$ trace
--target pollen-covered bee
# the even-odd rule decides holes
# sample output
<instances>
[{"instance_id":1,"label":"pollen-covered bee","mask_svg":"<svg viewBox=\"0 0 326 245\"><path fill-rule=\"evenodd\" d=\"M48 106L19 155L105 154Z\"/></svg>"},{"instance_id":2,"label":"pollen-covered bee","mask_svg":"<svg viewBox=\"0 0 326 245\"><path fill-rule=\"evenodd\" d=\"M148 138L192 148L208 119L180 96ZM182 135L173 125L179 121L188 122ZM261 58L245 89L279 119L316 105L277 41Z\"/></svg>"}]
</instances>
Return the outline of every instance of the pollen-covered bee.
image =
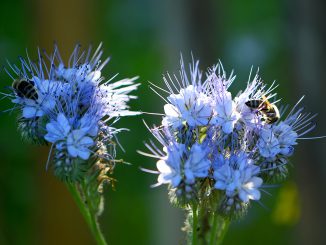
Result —
<instances>
[{"instance_id":1,"label":"pollen-covered bee","mask_svg":"<svg viewBox=\"0 0 326 245\"><path fill-rule=\"evenodd\" d=\"M260 113L263 117L266 123L271 124L275 123L280 118L280 114L278 109L275 105L271 103L267 100L266 96L262 96L262 99L260 99L250 100L244 103L251 109L256 109L258 113Z\"/></svg>"},{"instance_id":2,"label":"pollen-covered bee","mask_svg":"<svg viewBox=\"0 0 326 245\"><path fill-rule=\"evenodd\" d=\"M33 100L37 100L38 98L38 94L36 89L34 86L34 82L23 78L24 79L18 79L13 81L12 86L14 90L18 97L25 98Z\"/></svg>"}]
</instances>

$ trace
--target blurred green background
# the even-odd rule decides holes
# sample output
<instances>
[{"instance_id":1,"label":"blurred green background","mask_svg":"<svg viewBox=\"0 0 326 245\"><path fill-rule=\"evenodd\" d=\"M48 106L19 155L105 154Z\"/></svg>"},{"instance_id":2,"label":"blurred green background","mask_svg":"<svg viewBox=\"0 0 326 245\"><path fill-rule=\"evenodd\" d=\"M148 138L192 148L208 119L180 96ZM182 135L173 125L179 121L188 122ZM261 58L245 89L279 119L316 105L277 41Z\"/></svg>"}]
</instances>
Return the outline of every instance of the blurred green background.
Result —
<instances>
[{"instance_id":1,"label":"blurred green background","mask_svg":"<svg viewBox=\"0 0 326 245\"><path fill-rule=\"evenodd\" d=\"M55 1L35 0L2 0L0 7L0 64L5 65L7 59L11 62L16 62L19 55L25 56L25 48L35 58L37 46L52 52L53 41L57 41L64 58L68 57L77 41L86 46L90 43L96 45L103 40L105 55L113 58L102 73L108 78L118 72L120 78L140 75L139 81L142 85L137 92L139 100L132 102L132 109L153 112L162 112L163 103L148 87L148 80L162 86L162 74L168 71L177 73L180 51L190 61L190 52L200 59L202 70L221 59L228 74L234 68L237 78L234 89L244 88L251 66L260 68L260 73L264 80L269 83L276 79L280 84L278 91L284 103L294 104L302 94L307 95L304 103L308 110L319 113L317 129L311 135L326 135L326 117L324 96L326 83L326 16L326 2L322 0L272 0L266 1L250 0L246 1L152 0L88 0L59 0ZM48 149L28 145L22 142L16 130L15 114L0 114L0 244L95 244L80 214L64 186L45 170ZM233 224L225 239L225 244L326 244L326 140L301 141L293 158L290 179L278 188L271 190L272 196L263 195L262 202L267 206L268 211L255 202L246 218ZM107 187L105 212L99 220L110 244L160 245L181 244L185 235L180 231L185 214L169 205L165 186L151 190L150 185L156 182L156 176L140 172L139 166L155 169L155 161L136 154L136 149L144 149L143 142L150 137L142 122L143 118L150 124L160 122L161 117L145 115L121 120L118 126L131 128L130 132L121 133L120 139L127 153L119 152L119 156L132 163L132 166L121 165L116 168L115 175L118 180L116 192ZM0 72L1 87L9 86L12 82L4 72ZM2 111L11 106L8 100L2 100L0 106Z\"/></svg>"}]
</instances>

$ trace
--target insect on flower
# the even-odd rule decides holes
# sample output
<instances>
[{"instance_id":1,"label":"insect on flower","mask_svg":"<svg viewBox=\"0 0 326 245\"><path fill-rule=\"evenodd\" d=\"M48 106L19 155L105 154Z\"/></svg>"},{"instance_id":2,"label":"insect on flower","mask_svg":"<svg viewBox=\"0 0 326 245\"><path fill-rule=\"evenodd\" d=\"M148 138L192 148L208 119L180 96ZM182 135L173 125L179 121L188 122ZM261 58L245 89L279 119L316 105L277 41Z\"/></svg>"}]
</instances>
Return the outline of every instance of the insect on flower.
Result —
<instances>
[{"instance_id":1,"label":"insect on flower","mask_svg":"<svg viewBox=\"0 0 326 245\"><path fill-rule=\"evenodd\" d=\"M157 171L142 169L146 172L159 174L157 185L167 184L171 202L185 208L194 205L199 206L204 205L207 210L219 213L229 218L242 216L248 208L251 201L256 201L260 202L262 190L270 184L279 182L287 176L289 157L294 153L294 147L302 136L312 131L315 126L311 121L316 115L304 113L302 108L298 108L301 99L286 116L284 109L279 110L272 98L276 96L275 90L277 86L273 83L268 87L256 74L252 80L250 75L246 88L233 97L229 90L235 79L234 75L227 76L221 62L209 69L206 74L206 78L202 77L198 61L194 61L189 66L189 75L181 57L181 65L180 76L165 75L163 79L167 89L161 88L151 83L152 89L165 101L163 118L161 125L151 128L146 125L157 140L163 147L163 151L151 141L145 145L151 153L139 152L143 155L159 159L157 163ZM161 95L158 91L165 93Z\"/></svg>"},{"instance_id":2,"label":"insect on flower","mask_svg":"<svg viewBox=\"0 0 326 245\"><path fill-rule=\"evenodd\" d=\"M52 54L38 52L38 60L34 63L27 54L27 59L19 58L20 65L12 65L8 63L10 70L5 69L13 81L11 92L4 95L11 99L20 114L19 127L24 138L40 144L52 144L47 165L54 168L55 173L60 179L73 181L81 179L86 172L100 159L105 159L108 165L115 165L115 144L110 143L116 141L116 134L122 130L114 128L113 124L123 116L136 115L140 113L130 111L127 103L136 97L128 94L138 88L138 84L133 83L137 78L125 79L112 83L113 78L106 81L101 72L104 66L108 63L109 59L101 60L103 52L100 44L93 54L90 46L88 50L82 50L78 44L71 55L67 64L62 59L56 44Z\"/></svg>"},{"instance_id":3,"label":"insect on flower","mask_svg":"<svg viewBox=\"0 0 326 245\"><path fill-rule=\"evenodd\" d=\"M116 128L115 123L122 117L141 114L139 112L129 110L128 102L132 99L137 99L135 95L129 95L140 85L135 83L137 77L124 79L114 82L115 76L110 79L105 79L102 74L102 70L108 62L109 58L102 60L102 52L101 43L94 53L91 46L86 50L82 50L80 45L76 45L70 57L68 62L63 61L56 44L51 54L38 51L38 59L34 63L27 54L27 59L19 58L20 64L18 65L8 63L9 69L5 68L13 82L9 93L1 93L6 98L10 98L14 106L7 111L18 111L19 115L18 122L18 127L24 139L39 144L51 145L45 170L51 169L56 177L65 183L75 199L83 214L87 214L85 218L99 244L106 244L104 237L100 231L97 219L102 212L104 207L103 193L104 185L109 184L114 188L115 180L112 176L117 163L125 163L123 159L116 159L117 152L116 145L121 146L117 137L118 133L126 129Z\"/></svg>"},{"instance_id":4,"label":"insect on flower","mask_svg":"<svg viewBox=\"0 0 326 245\"><path fill-rule=\"evenodd\" d=\"M17 79L12 83L12 87L13 87L18 97L25 98L29 99L34 100L36 101L38 98L38 94L34 85L34 82L29 80L23 79Z\"/></svg>"},{"instance_id":5,"label":"insect on flower","mask_svg":"<svg viewBox=\"0 0 326 245\"><path fill-rule=\"evenodd\" d=\"M257 112L262 114L263 115L263 119L269 124L273 124L274 123L280 119L280 114L278 109L275 104L270 103L267 99L263 94L262 99L256 100L250 100L245 103L247 106L253 109L257 110Z\"/></svg>"}]
</instances>

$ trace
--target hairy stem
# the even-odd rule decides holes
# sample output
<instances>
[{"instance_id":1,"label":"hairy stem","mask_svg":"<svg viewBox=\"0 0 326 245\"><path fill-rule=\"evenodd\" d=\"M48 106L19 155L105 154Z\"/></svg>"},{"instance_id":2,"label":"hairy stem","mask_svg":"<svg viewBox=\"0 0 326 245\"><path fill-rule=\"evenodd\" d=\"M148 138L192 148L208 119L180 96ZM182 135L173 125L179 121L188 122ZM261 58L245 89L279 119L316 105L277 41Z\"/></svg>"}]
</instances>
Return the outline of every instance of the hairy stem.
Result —
<instances>
[{"instance_id":1,"label":"hairy stem","mask_svg":"<svg viewBox=\"0 0 326 245\"><path fill-rule=\"evenodd\" d=\"M192 234L192 245L197 245L198 236L197 234L198 218L197 210L197 206L198 205L194 204L192 206L193 215Z\"/></svg>"},{"instance_id":2,"label":"hairy stem","mask_svg":"<svg viewBox=\"0 0 326 245\"><path fill-rule=\"evenodd\" d=\"M216 214L213 214L213 219L211 228L210 237L209 243L210 245L214 245L215 243L215 239L217 235L217 231L218 217Z\"/></svg>"},{"instance_id":3,"label":"hairy stem","mask_svg":"<svg viewBox=\"0 0 326 245\"><path fill-rule=\"evenodd\" d=\"M228 229L230 222L230 220L221 216L216 212L215 211L212 215L212 224L211 228L210 235L209 245L218 245L222 244L224 237Z\"/></svg>"},{"instance_id":4,"label":"hairy stem","mask_svg":"<svg viewBox=\"0 0 326 245\"><path fill-rule=\"evenodd\" d=\"M221 230L220 228L219 238L217 242L217 244L222 244L224 237L226 234L228 230L230 224L230 220L226 219L224 219L222 225Z\"/></svg>"},{"instance_id":5,"label":"hairy stem","mask_svg":"<svg viewBox=\"0 0 326 245\"><path fill-rule=\"evenodd\" d=\"M192 206L192 213L188 215L192 215L192 223L191 230L188 231L192 233L192 235L189 240L188 239L189 244L196 245L221 245L230 223L230 220L219 215L218 212L207 212L204 207L198 206L194 204Z\"/></svg>"},{"instance_id":6,"label":"hairy stem","mask_svg":"<svg viewBox=\"0 0 326 245\"><path fill-rule=\"evenodd\" d=\"M76 184L72 183L66 183L67 187L71 194L84 218L94 237L97 242L98 245L107 245L107 244L101 231L98 223L97 220L96 214L90 210L87 204L90 200L87 200L88 198L85 192L84 195L86 200L85 201L84 201L80 192L81 191L77 186Z\"/></svg>"}]
</instances>

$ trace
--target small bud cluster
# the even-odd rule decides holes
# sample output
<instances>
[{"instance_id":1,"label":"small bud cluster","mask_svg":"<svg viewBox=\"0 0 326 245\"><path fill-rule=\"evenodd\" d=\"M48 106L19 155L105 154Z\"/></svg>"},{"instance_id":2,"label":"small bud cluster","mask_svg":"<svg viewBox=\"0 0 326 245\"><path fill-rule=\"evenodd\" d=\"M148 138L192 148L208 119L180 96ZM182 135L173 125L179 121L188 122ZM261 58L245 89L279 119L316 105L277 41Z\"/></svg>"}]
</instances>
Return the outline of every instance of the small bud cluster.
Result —
<instances>
[{"instance_id":1,"label":"small bud cluster","mask_svg":"<svg viewBox=\"0 0 326 245\"><path fill-rule=\"evenodd\" d=\"M128 110L127 102L135 97L128 94L139 86L133 82L136 78L122 80L115 82L105 80L101 73L102 68L106 65L109 59L101 62L102 51L101 44L93 54L91 48L83 51L78 44L70 57L68 65L64 65L56 45L53 53L49 55L39 53L37 63L32 62L29 57L25 59L20 57L20 66L10 65L10 70L6 71L14 81L7 96L11 97L16 109L20 111L19 126L23 138L39 144L52 144L47 165L53 168L56 176L65 181L78 181L83 178L85 173L91 170L96 173L100 184L108 179L107 174L112 171L115 165L115 155L116 135L122 129L116 129L113 125L120 117L139 114Z\"/></svg>"},{"instance_id":2,"label":"small bud cluster","mask_svg":"<svg viewBox=\"0 0 326 245\"><path fill-rule=\"evenodd\" d=\"M146 145L151 152L142 154L152 157L158 158L157 167L158 180L156 186L163 184L168 184L172 202L182 206L193 203L209 205L213 202L212 211L217 211L229 217L239 216L247 210L251 200L258 201L261 197L261 190L266 184L278 181L286 177L289 158L292 154L298 138L310 131L316 126L310 120L316 115L304 114L302 108L297 108L299 103L286 115L286 107L279 110L276 105L277 101L269 101L276 96L274 83L269 88L255 75L253 79L248 81L246 88L233 96L229 89L236 77L231 74L228 78L221 63L209 69L204 80L198 67L199 61L190 64L190 76L187 72L181 59L180 77L167 74L164 79L167 89L160 88L153 84L152 88L156 93L163 91L168 96L160 95L165 101L162 125L149 129L163 147L163 151L152 142Z\"/></svg>"}]
</instances>

